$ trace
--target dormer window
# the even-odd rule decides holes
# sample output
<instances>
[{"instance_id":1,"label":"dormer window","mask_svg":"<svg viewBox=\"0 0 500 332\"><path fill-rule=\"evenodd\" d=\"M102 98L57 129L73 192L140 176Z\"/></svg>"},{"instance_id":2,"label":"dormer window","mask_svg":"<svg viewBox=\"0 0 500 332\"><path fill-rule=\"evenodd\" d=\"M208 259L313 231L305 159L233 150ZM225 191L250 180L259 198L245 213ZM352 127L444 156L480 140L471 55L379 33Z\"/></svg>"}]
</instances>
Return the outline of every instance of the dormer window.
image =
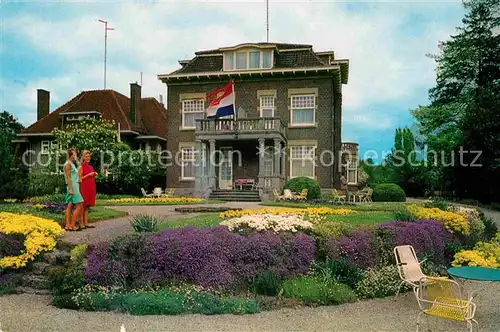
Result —
<instances>
[{"instance_id":1,"label":"dormer window","mask_svg":"<svg viewBox=\"0 0 500 332\"><path fill-rule=\"evenodd\" d=\"M224 53L224 71L239 70L267 69L272 68L273 58L273 50L246 49L248 50L243 50L231 51Z\"/></svg>"}]
</instances>

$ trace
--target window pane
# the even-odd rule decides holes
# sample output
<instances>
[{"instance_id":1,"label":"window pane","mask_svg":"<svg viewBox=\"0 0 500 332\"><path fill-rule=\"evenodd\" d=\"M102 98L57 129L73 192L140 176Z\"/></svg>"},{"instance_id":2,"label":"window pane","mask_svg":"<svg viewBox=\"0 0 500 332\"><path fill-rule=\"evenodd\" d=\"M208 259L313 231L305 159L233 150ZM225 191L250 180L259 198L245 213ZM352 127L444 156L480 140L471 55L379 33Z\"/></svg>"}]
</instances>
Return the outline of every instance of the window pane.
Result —
<instances>
[{"instance_id":1,"label":"window pane","mask_svg":"<svg viewBox=\"0 0 500 332\"><path fill-rule=\"evenodd\" d=\"M358 182L356 180L356 170L349 170L347 176L348 174L348 183L354 183Z\"/></svg>"},{"instance_id":2,"label":"window pane","mask_svg":"<svg viewBox=\"0 0 500 332\"><path fill-rule=\"evenodd\" d=\"M236 69L247 69L247 53L245 52L240 52L236 53Z\"/></svg>"},{"instance_id":3,"label":"window pane","mask_svg":"<svg viewBox=\"0 0 500 332\"><path fill-rule=\"evenodd\" d=\"M183 163L183 178L193 178L195 177L195 173L194 164L193 162L185 162L187 163Z\"/></svg>"},{"instance_id":4,"label":"window pane","mask_svg":"<svg viewBox=\"0 0 500 332\"><path fill-rule=\"evenodd\" d=\"M273 111L273 109L265 108L263 108L262 111L262 117L266 118L270 118L274 116Z\"/></svg>"},{"instance_id":5,"label":"window pane","mask_svg":"<svg viewBox=\"0 0 500 332\"><path fill-rule=\"evenodd\" d=\"M274 107L274 96L262 96L260 99L261 108L262 107Z\"/></svg>"},{"instance_id":6,"label":"window pane","mask_svg":"<svg viewBox=\"0 0 500 332\"><path fill-rule=\"evenodd\" d=\"M184 100L183 103L183 112L203 112L204 110L204 101L202 100Z\"/></svg>"},{"instance_id":7,"label":"window pane","mask_svg":"<svg viewBox=\"0 0 500 332\"><path fill-rule=\"evenodd\" d=\"M293 116L292 122L295 123L313 123L314 119L314 109L295 109L292 114Z\"/></svg>"},{"instance_id":8,"label":"window pane","mask_svg":"<svg viewBox=\"0 0 500 332\"><path fill-rule=\"evenodd\" d=\"M203 119L204 115L203 113L187 113L185 114L184 115L184 120L183 127L195 127L196 123L196 120L201 119Z\"/></svg>"},{"instance_id":9,"label":"window pane","mask_svg":"<svg viewBox=\"0 0 500 332\"><path fill-rule=\"evenodd\" d=\"M272 66L271 59L272 51L264 51L263 54L263 68L271 68Z\"/></svg>"},{"instance_id":10,"label":"window pane","mask_svg":"<svg viewBox=\"0 0 500 332\"><path fill-rule=\"evenodd\" d=\"M315 104L315 96L313 95L301 95L299 96L292 96L292 100L291 104L292 108L314 108Z\"/></svg>"},{"instance_id":11,"label":"window pane","mask_svg":"<svg viewBox=\"0 0 500 332\"><path fill-rule=\"evenodd\" d=\"M253 69L258 68L260 68L260 51L249 52L249 67Z\"/></svg>"},{"instance_id":12,"label":"window pane","mask_svg":"<svg viewBox=\"0 0 500 332\"><path fill-rule=\"evenodd\" d=\"M231 53L225 53L225 58L224 62L225 68L226 70L230 70L234 69L233 63L234 59L234 53L230 52Z\"/></svg>"}]
</instances>

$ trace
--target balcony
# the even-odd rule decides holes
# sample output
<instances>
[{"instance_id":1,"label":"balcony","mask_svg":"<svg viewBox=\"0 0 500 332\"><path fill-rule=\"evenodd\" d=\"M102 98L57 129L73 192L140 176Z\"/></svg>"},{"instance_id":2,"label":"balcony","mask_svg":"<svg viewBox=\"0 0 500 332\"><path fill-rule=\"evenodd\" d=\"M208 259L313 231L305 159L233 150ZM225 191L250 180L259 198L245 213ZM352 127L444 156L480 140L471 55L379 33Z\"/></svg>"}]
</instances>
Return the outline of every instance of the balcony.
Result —
<instances>
[{"instance_id":1,"label":"balcony","mask_svg":"<svg viewBox=\"0 0 500 332\"><path fill-rule=\"evenodd\" d=\"M237 139L278 138L286 139L286 127L282 122L280 118L245 118L241 119L218 119L210 120L208 119L196 120L196 129L195 134L198 139Z\"/></svg>"}]
</instances>

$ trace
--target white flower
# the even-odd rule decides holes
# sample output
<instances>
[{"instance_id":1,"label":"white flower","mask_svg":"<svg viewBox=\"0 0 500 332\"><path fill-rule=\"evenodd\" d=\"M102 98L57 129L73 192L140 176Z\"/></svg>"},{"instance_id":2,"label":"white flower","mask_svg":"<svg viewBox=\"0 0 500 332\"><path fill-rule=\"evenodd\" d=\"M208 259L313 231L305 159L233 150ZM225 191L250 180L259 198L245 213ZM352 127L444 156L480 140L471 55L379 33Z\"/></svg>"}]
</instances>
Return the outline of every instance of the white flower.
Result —
<instances>
[{"instance_id":1,"label":"white flower","mask_svg":"<svg viewBox=\"0 0 500 332\"><path fill-rule=\"evenodd\" d=\"M304 219L302 215L289 214L285 215L265 214L258 214L254 215L246 215L239 217L226 220L219 224L226 226L231 231L243 228L250 228L259 231L271 231L275 233L282 232L295 232L308 229L312 229L313 225L312 223Z\"/></svg>"}]
</instances>

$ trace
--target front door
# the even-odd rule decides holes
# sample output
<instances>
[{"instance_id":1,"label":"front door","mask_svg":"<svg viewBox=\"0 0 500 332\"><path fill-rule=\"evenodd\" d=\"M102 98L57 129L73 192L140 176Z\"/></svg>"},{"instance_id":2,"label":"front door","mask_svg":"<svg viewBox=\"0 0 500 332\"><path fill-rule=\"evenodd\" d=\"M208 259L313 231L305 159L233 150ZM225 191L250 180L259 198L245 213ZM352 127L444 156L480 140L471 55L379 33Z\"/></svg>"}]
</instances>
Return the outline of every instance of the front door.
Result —
<instances>
[{"instance_id":1,"label":"front door","mask_svg":"<svg viewBox=\"0 0 500 332\"><path fill-rule=\"evenodd\" d=\"M219 164L219 189L232 189L233 179L233 171L232 152L232 148L228 147L221 147L220 159Z\"/></svg>"}]
</instances>

